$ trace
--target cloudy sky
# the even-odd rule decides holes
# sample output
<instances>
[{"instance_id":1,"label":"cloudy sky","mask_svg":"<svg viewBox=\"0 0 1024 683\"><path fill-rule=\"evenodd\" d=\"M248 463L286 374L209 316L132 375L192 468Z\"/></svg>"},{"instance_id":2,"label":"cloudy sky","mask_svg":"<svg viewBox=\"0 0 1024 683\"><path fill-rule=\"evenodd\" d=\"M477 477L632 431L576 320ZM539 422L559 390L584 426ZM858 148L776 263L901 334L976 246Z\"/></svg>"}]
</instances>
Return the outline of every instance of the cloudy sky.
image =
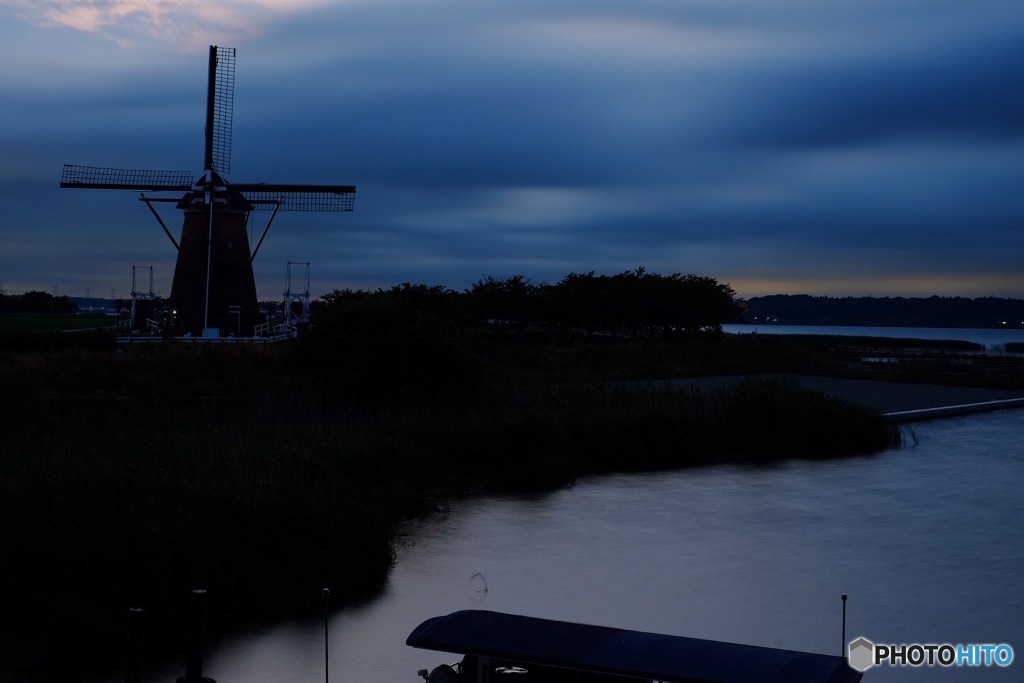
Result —
<instances>
[{"instance_id":1,"label":"cloudy sky","mask_svg":"<svg viewBox=\"0 0 1024 683\"><path fill-rule=\"evenodd\" d=\"M696 273L730 284L743 297L771 294L1024 296L1024 2L1017 0L321 0L0 0L0 287L8 293L36 289L67 296L128 294L132 265L154 266L157 292L169 293L175 253L157 222L132 191L58 190L62 163L201 172L208 45L237 47L232 181L357 184L356 212L349 214L283 214L277 218L256 260L260 297L280 297L288 261L310 262L314 296L339 288L373 288L408 282L464 288L486 275L556 282L570 272L614 273L642 266L655 273ZM181 216L165 204L163 217L176 234ZM257 214L254 226L257 239L267 215Z\"/></svg>"}]
</instances>

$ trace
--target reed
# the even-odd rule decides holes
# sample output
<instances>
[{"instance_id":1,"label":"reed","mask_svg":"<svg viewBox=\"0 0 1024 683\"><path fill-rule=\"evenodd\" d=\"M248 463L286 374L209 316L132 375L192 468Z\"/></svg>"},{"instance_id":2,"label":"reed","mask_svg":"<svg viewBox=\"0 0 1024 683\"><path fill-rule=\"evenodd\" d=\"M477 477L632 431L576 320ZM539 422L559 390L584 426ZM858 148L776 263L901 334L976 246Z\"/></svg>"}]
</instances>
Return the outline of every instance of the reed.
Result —
<instances>
[{"instance_id":1,"label":"reed","mask_svg":"<svg viewBox=\"0 0 1024 683\"><path fill-rule=\"evenodd\" d=\"M445 359L461 353L464 374L437 390L427 381L441 366L367 392L370 373L353 378L342 359L310 353L304 346L279 351L151 349L126 355L99 348L44 350L2 349L0 408L9 426L0 453L0 515L6 522L0 548L0 582L10 589L0 648L0 673L84 661L118 664L125 609L139 604L148 608L151 648L178 648L187 591L203 586L213 597L212 630L319 610L322 586L331 586L332 605L352 604L375 593L387 578L396 525L450 497L486 492L544 490L601 472L684 467L719 462L759 462L870 452L885 446L886 428L880 418L788 385L752 382L711 394L672 391L664 382L615 382L638 365L657 375L656 361L628 359L624 347L597 342L591 347L533 344L516 352L483 355L478 340L441 340ZM672 360L680 347L663 347L654 354ZM411 373L419 366L405 358L401 366Z\"/></svg>"}]
</instances>

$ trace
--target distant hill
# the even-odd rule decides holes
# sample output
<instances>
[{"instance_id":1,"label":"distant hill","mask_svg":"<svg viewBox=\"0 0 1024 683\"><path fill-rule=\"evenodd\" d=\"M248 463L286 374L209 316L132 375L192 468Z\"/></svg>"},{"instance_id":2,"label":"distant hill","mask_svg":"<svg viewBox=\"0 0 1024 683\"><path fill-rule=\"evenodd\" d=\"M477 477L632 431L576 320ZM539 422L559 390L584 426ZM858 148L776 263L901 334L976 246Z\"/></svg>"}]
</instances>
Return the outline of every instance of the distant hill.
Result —
<instances>
[{"instance_id":1,"label":"distant hill","mask_svg":"<svg viewBox=\"0 0 1024 683\"><path fill-rule=\"evenodd\" d=\"M1024 300L992 297L970 299L962 297L895 298L857 297L835 298L823 296L781 294L754 298L745 301L748 307L741 317L744 323L771 324L913 327L948 327L1017 329L1024 328Z\"/></svg>"}]
</instances>

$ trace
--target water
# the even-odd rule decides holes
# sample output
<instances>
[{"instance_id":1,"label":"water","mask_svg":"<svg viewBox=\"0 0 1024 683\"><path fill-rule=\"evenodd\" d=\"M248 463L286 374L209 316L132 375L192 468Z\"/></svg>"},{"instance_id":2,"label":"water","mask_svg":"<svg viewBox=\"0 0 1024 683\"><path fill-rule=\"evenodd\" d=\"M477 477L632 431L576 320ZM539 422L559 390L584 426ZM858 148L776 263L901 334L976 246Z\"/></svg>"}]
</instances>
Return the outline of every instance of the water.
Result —
<instances>
[{"instance_id":1,"label":"water","mask_svg":"<svg viewBox=\"0 0 1024 683\"><path fill-rule=\"evenodd\" d=\"M403 640L423 619L461 609L484 609L774 647L840 654L842 593L849 593L847 639L864 636L876 643L1010 643L1019 660L1007 669L870 669L864 681L1021 681L1024 667L1024 617L1017 583L1024 565L1024 447L1024 411L1017 410L919 424L914 427L919 444L870 457L822 463L794 462L768 468L721 467L666 473L592 478L567 489L532 497L492 497L460 502L447 516L410 523L385 592L371 604L331 617L328 630L330 680L366 683L415 683L417 670L456 660L456 656L408 648ZM324 621L316 614L309 619L234 637L206 657L205 674L223 683L325 680Z\"/></svg>"},{"instance_id":2,"label":"water","mask_svg":"<svg viewBox=\"0 0 1024 683\"><path fill-rule=\"evenodd\" d=\"M965 341L981 344L991 350L998 350L1008 343L1024 343L1024 329L927 328L913 327L826 326L771 324L767 325L747 324L722 325L724 331L733 334L747 334L756 332L762 334L823 335L854 336L872 336L877 337Z\"/></svg>"}]
</instances>

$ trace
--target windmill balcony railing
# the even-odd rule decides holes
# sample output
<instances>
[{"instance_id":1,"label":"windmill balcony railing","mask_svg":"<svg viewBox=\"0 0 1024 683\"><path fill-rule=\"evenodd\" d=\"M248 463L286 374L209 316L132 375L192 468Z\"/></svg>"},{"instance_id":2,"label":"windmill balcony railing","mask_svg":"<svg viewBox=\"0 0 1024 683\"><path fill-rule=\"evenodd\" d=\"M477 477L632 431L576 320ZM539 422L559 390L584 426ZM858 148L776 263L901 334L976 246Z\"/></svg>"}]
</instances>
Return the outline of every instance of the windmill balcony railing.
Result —
<instances>
[{"instance_id":1,"label":"windmill balcony railing","mask_svg":"<svg viewBox=\"0 0 1024 683\"><path fill-rule=\"evenodd\" d=\"M224 337L214 337L194 336L190 333L178 336L169 337L165 334L158 321L148 320L148 332L141 334L122 335L117 338L117 344L150 344L167 342L172 343L199 344L270 344L296 338L299 330L294 326L289 324L279 324L272 326L268 324L263 324L256 327L253 336L245 337L237 337L232 335Z\"/></svg>"},{"instance_id":2,"label":"windmill balcony railing","mask_svg":"<svg viewBox=\"0 0 1024 683\"><path fill-rule=\"evenodd\" d=\"M264 323L256 326L255 331L255 336L261 338L276 340L290 338L294 338L298 336L298 331L295 326L285 323L273 325L269 323Z\"/></svg>"}]
</instances>

